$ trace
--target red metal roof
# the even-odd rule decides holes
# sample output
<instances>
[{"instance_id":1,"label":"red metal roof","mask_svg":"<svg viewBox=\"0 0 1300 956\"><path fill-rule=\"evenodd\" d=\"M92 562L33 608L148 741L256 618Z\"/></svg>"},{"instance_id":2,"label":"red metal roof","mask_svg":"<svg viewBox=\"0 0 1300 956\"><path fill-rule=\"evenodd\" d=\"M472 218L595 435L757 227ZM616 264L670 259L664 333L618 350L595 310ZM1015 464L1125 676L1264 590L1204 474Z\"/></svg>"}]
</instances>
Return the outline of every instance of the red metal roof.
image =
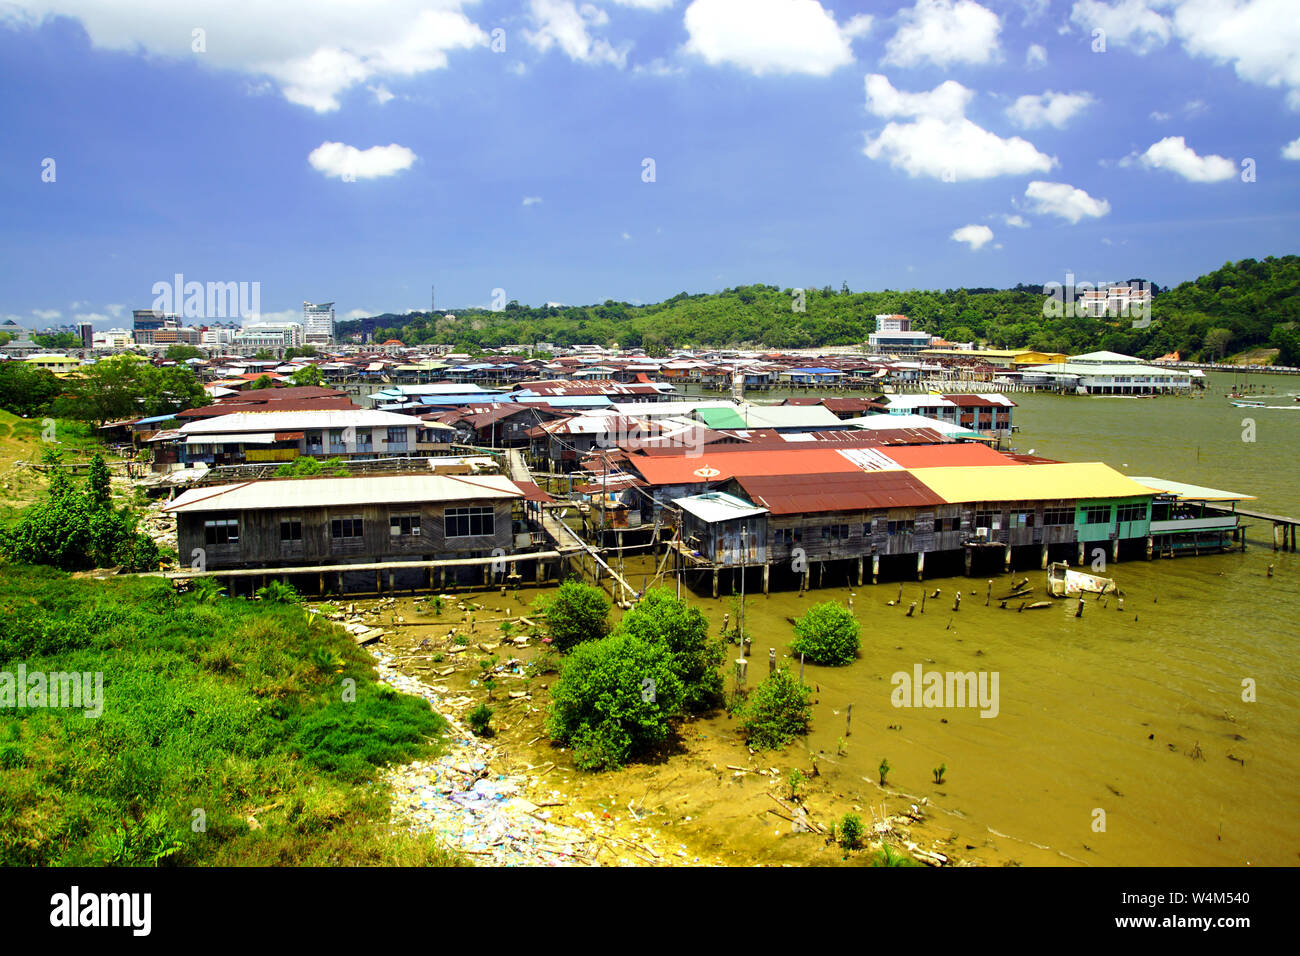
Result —
<instances>
[{"instance_id":1,"label":"red metal roof","mask_svg":"<svg viewBox=\"0 0 1300 956\"><path fill-rule=\"evenodd\" d=\"M945 501L908 472L900 471L861 472L855 469L852 473L803 473L795 475L738 476L736 480L751 501L777 515L876 510L943 505Z\"/></svg>"},{"instance_id":2,"label":"red metal roof","mask_svg":"<svg viewBox=\"0 0 1300 956\"><path fill-rule=\"evenodd\" d=\"M550 503L555 501L555 499L533 482L521 481L514 481L514 483L524 495L524 499L531 502Z\"/></svg>"},{"instance_id":3,"label":"red metal roof","mask_svg":"<svg viewBox=\"0 0 1300 956\"><path fill-rule=\"evenodd\" d=\"M760 450L751 450L743 446L709 445L702 453L670 456L645 455L639 452L628 456L629 463L652 485L693 484L722 481L742 475L752 476L757 475L786 474L798 469L813 473L858 472L859 468L833 449L802 446L776 449L766 446Z\"/></svg>"},{"instance_id":4,"label":"red metal roof","mask_svg":"<svg viewBox=\"0 0 1300 956\"><path fill-rule=\"evenodd\" d=\"M917 468L980 465L1013 465L1019 463L981 443L962 442L939 445L915 445L892 447L886 452L887 456L905 468Z\"/></svg>"}]
</instances>

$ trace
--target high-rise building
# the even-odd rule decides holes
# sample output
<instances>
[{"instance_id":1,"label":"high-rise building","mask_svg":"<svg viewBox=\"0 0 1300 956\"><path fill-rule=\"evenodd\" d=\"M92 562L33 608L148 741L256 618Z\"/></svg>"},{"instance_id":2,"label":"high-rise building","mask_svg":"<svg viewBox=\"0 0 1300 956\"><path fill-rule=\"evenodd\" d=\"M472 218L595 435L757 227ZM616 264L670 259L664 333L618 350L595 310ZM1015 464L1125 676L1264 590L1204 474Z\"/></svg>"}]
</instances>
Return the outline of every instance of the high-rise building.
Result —
<instances>
[{"instance_id":1,"label":"high-rise building","mask_svg":"<svg viewBox=\"0 0 1300 956\"><path fill-rule=\"evenodd\" d=\"M303 325L306 343L327 345L333 343L335 315L333 302L317 304L304 301L303 306Z\"/></svg>"},{"instance_id":2,"label":"high-rise building","mask_svg":"<svg viewBox=\"0 0 1300 956\"><path fill-rule=\"evenodd\" d=\"M86 321L79 321L77 324L77 330L81 343L82 349L92 349L94 346L94 339L92 322Z\"/></svg>"}]
</instances>

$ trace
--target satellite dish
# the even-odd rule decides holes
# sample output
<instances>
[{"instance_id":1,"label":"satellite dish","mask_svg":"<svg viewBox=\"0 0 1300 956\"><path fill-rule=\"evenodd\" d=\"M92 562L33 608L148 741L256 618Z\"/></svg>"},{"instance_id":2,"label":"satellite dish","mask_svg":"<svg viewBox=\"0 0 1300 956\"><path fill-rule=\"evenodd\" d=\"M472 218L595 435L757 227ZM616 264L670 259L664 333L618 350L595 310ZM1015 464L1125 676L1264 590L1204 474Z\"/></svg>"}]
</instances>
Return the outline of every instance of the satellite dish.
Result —
<instances>
[{"instance_id":1,"label":"satellite dish","mask_svg":"<svg viewBox=\"0 0 1300 956\"><path fill-rule=\"evenodd\" d=\"M708 479L718 477L721 473L719 469L706 466L693 471L694 476L704 479Z\"/></svg>"},{"instance_id":2,"label":"satellite dish","mask_svg":"<svg viewBox=\"0 0 1300 956\"><path fill-rule=\"evenodd\" d=\"M1031 455L1035 454L1035 450L1036 449L1032 448L1028 450L1027 454Z\"/></svg>"}]
</instances>

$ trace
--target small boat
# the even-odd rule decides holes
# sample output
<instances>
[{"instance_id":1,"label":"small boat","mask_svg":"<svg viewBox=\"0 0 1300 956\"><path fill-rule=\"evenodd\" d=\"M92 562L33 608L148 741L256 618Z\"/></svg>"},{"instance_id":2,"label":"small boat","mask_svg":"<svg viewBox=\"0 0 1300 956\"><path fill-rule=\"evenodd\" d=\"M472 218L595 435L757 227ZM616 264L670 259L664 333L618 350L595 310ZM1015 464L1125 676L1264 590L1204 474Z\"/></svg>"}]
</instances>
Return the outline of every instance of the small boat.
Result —
<instances>
[{"instance_id":1,"label":"small boat","mask_svg":"<svg viewBox=\"0 0 1300 956\"><path fill-rule=\"evenodd\" d=\"M1247 401L1232 401L1229 403L1235 407L1255 407L1260 408L1265 407L1263 401L1252 400Z\"/></svg>"},{"instance_id":2,"label":"small boat","mask_svg":"<svg viewBox=\"0 0 1300 956\"><path fill-rule=\"evenodd\" d=\"M1065 563L1055 562L1048 567L1047 585L1049 593L1054 597L1064 597L1077 596L1084 593L1103 594L1116 593L1118 589L1112 579L1072 570Z\"/></svg>"}]
</instances>

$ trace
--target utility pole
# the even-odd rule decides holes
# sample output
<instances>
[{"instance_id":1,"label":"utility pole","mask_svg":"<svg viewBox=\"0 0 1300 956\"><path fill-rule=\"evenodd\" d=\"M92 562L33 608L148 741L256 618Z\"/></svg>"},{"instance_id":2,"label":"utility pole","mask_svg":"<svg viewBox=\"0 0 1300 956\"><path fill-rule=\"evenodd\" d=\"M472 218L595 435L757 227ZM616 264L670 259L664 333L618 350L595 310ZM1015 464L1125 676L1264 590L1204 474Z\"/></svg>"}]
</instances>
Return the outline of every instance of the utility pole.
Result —
<instances>
[{"instance_id":1,"label":"utility pole","mask_svg":"<svg viewBox=\"0 0 1300 956\"><path fill-rule=\"evenodd\" d=\"M745 634L744 623L745 601L745 575L747 551L747 526L742 525L740 537L741 542L740 557L740 601L738 618L739 640L741 651L741 657L745 657Z\"/></svg>"}]
</instances>

